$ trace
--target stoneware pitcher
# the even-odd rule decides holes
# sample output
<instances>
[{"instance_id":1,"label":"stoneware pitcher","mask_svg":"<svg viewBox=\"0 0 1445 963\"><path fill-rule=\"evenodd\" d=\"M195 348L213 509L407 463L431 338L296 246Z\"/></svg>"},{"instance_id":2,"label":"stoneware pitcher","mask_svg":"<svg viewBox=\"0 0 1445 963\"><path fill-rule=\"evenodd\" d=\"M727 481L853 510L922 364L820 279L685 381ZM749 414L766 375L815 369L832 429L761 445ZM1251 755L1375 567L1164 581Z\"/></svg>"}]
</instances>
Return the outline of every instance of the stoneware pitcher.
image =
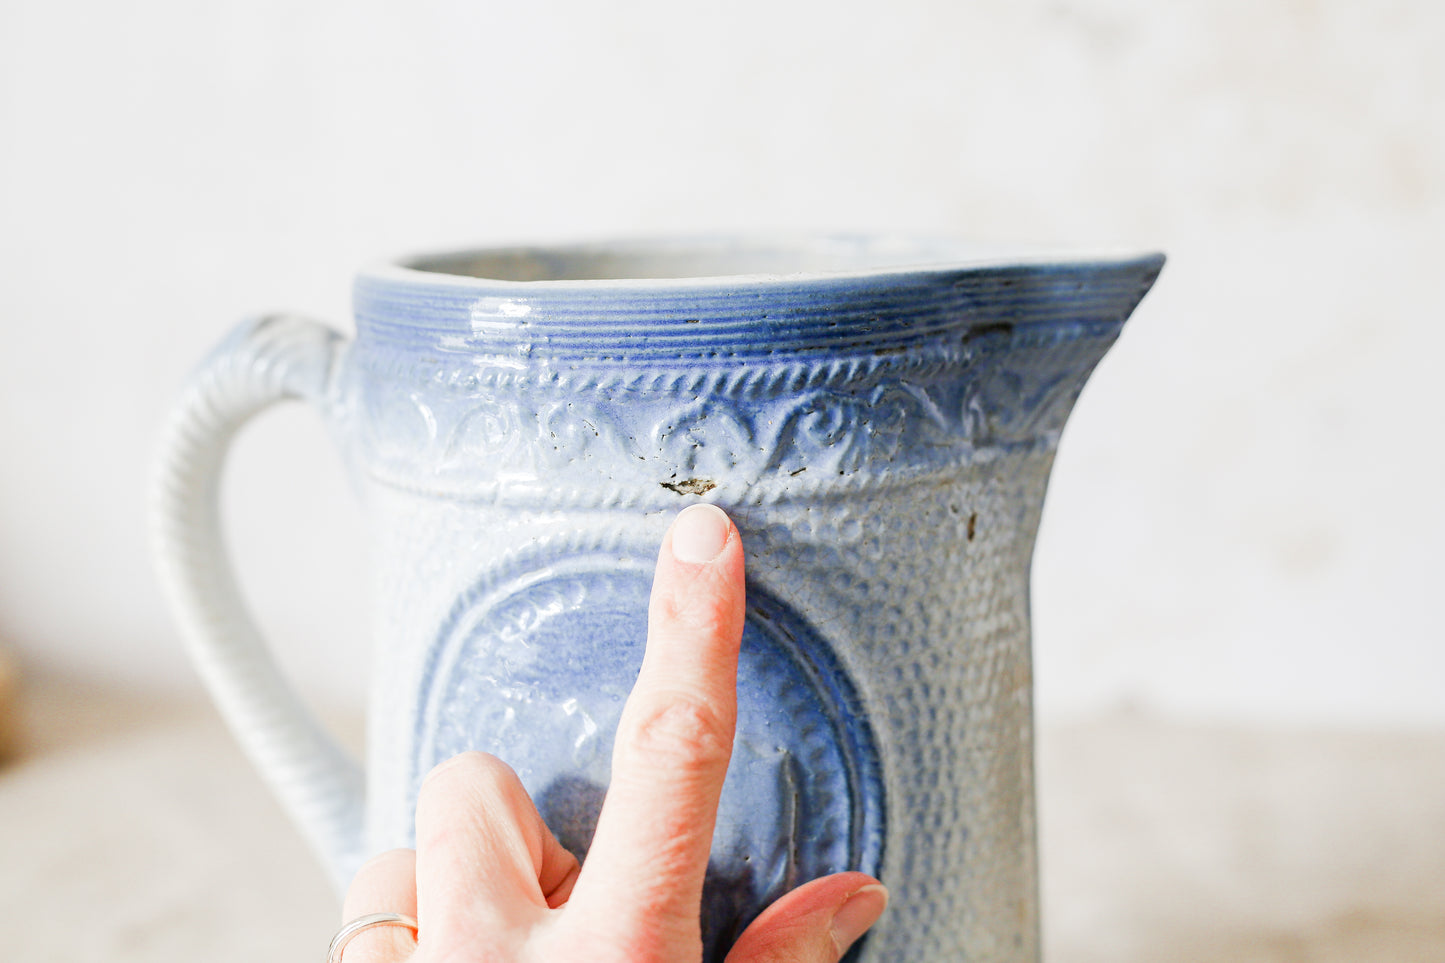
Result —
<instances>
[{"instance_id":1,"label":"stoneware pitcher","mask_svg":"<svg viewBox=\"0 0 1445 963\"><path fill-rule=\"evenodd\" d=\"M168 425L159 461L154 518L161 575L195 662L236 736L342 884L369 852L412 843L414 797L428 769L463 749L485 749L511 763L563 844L584 856L608 780L612 734L641 660L652 566L664 530L678 509L703 499L726 508L744 536L749 579L735 747L715 835L703 910L707 960L719 962L744 925L782 892L823 874L854 869L880 876L892 891L891 910L851 958L869 961L1033 961L1038 958L1028 577L1031 553L1057 439L1079 391L1162 266L1158 254L1027 256L942 242L828 239L791 242L692 241L504 249L420 257L363 271L354 287L356 338L292 316L267 317L240 325L195 372ZM365 766L341 752L281 678L239 595L218 532L217 492L225 451L236 428L267 405L291 397L315 404L344 450L374 529L376 633Z\"/></svg>"}]
</instances>

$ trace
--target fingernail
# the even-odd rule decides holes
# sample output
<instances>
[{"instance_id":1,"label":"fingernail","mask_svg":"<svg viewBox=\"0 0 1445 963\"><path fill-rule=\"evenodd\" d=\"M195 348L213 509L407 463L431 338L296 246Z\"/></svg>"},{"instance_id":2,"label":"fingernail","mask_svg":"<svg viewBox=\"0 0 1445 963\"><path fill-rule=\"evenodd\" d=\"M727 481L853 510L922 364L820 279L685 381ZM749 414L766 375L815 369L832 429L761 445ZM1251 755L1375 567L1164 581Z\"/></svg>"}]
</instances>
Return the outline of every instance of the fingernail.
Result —
<instances>
[{"instance_id":1,"label":"fingernail","mask_svg":"<svg viewBox=\"0 0 1445 963\"><path fill-rule=\"evenodd\" d=\"M889 896L887 888L880 884L873 884L862 888L852 895L837 912L831 924L831 934L840 956L870 928L881 916L888 904Z\"/></svg>"},{"instance_id":2,"label":"fingernail","mask_svg":"<svg viewBox=\"0 0 1445 963\"><path fill-rule=\"evenodd\" d=\"M722 510L711 504L696 504L682 511L674 521L672 531L672 552L675 558L685 563L698 564L707 563L718 557L726 544L730 529L730 522Z\"/></svg>"}]
</instances>

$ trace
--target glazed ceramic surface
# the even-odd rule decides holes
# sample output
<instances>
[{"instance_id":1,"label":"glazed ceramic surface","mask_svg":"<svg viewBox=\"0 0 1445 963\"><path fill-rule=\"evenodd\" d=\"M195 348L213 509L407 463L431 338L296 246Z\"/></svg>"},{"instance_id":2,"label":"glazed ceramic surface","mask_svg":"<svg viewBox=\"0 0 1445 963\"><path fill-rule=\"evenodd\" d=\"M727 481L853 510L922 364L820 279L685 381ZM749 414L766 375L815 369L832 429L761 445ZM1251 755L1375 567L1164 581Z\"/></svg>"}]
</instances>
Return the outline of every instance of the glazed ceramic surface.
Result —
<instances>
[{"instance_id":1,"label":"glazed ceramic surface","mask_svg":"<svg viewBox=\"0 0 1445 963\"><path fill-rule=\"evenodd\" d=\"M708 959L720 961L739 930L780 893L823 874L854 868L880 876L893 891L890 913L853 956L868 961L1034 961L1038 955L1032 780L1028 579L1030 556L1058 434L1084 382L1158 272L1159 256L1006 259L958 246L870 240L754 244L714 241L504 250L423 258L362 273L356 285L354 341L308 321L277 316L242 325L197 373L172 423L158 476L157 528L163 574L197 661L233 728L343 883L368 852L411 843L415 793L430 767L463 749L485 749L512 763L562 843L584 857L608 778L612 734L640 662L656 545L677 510L700 499L720 504L735 518L747 550L749 605L739 673L739 725L710 863L704 911ZM282 397L306 397L326 414L356 473L376 535L377 633L366 774L332 745L279 678L237 595L215 534L215 492L226 439L249 414Z\"/></svg>"}]
</instances>

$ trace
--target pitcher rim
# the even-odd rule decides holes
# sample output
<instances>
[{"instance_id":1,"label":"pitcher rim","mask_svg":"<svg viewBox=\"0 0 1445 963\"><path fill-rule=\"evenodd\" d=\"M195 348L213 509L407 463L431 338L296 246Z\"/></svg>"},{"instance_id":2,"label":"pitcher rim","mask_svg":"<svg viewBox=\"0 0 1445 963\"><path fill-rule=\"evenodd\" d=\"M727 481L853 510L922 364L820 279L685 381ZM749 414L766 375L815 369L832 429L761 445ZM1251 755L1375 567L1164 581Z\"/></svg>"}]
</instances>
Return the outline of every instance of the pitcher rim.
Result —
<instances>
[{"instance_id":1,"label":"pitcher rim","mask_svg":"<svg viewBox=\"0 0 1445 963\"><path fill-rule=\"evenodd\" d=\"M465 247L415 252L378 260L361 269L357 278L394 283L533 292L596 289L684 290L725 285L751 286L827 284L908 276L925 276L994 271L1003 268L1045 270L1145 264L1162 265L1165 258L1157 249L1138 247L979 241L950 235L861 234L653 235ZM610 257L635 260L689 257L722 261L730 257L740 261L770 256L857 259L859 265L799 270L720 270L695 273L620 273L615 276L549 277L521 278L455 270L464 265L501 265L508 259L581 263Z\"/></svg>"}]
</instances>

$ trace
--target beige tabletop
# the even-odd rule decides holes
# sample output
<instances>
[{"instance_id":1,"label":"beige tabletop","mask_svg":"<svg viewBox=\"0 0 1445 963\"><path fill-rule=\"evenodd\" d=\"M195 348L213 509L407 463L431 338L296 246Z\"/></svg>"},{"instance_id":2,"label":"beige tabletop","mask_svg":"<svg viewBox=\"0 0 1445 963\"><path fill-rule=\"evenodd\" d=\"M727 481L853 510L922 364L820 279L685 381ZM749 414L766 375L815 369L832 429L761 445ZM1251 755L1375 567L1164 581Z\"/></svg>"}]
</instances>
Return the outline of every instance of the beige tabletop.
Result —
<instances>
[{"instance_id":1,"label":"beige tabletop","mask_svg":"<svg viewBox=\"0 0 1445 963\"><path fill-rule=\"evenodd\" d=\"M1043 729L1039 757L1045 948L1049 963L1441 963L1445 960L1445 733L1363 733L1225 729L1120 717ZM9 963L92 961L111 963L242 963L319 960L338 921L338 907L324 876L208 707L55 680L28 680L22 697L23 751L0 769L0 948ZM342 719L338 726L355 738L360 726Z\"/></svg>"}]
</instances>

